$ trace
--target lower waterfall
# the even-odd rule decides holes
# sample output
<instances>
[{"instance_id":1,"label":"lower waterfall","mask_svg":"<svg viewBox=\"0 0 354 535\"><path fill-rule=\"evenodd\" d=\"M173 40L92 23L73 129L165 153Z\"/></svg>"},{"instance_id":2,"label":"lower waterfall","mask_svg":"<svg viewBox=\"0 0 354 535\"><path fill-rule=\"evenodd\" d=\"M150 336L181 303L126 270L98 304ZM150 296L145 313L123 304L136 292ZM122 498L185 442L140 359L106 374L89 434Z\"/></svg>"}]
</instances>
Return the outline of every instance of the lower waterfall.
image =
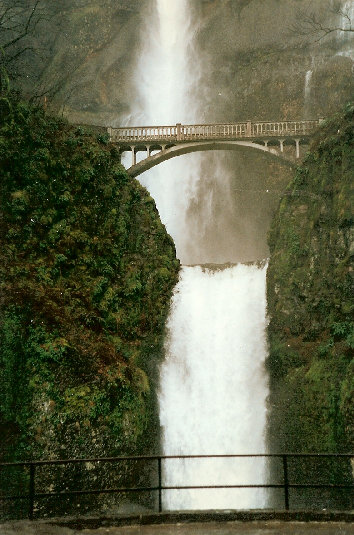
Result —
<instances>
[{"instance_id":1,"label":"lower waterfall","mask_svg":"<svg viewBox=\"0 0 354 535\"><path fill-rule=\"evenodd\" d=\"M164 455L265 453L265 432L267 387L264 368L266 350L265 327L266 321L265 284L266 266L239 265L187 266L182 268L179 282L176 286L167 327L166 356L161 368L159 400L163 450ZM259 484L265 483L266 464L264 458L238 459L205 459L165 460L163 470L165 486ZM191 509L260 508L266 506L266 493L264 489L165 490L163 504L164 509Z\"/></svg>"}]
</instances>

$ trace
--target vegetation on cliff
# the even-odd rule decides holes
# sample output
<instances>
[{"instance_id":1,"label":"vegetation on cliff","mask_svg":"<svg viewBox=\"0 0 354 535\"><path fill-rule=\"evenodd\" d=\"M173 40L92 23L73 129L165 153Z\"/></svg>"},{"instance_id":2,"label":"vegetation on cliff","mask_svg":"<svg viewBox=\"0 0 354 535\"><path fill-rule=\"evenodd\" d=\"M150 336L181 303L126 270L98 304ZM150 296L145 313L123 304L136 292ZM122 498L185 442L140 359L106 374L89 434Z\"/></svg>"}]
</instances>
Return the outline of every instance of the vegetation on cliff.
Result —
<instances>
[{"instance_id":1,"label":"vegetation on cliff","mask_svg":"<svg viewBox=\"0 0 354 535\"><path fill-rule=\"evenodd\" d=\"M353 164L353 143L354 105L348 105L344 112L325 122L302 165L297 171L281 201L270 232L269 243L271 253L268 274L269 349L268 367L271 379L270 420L270 439L274 449L288 451L341 452L350 451L353 443L353 415L354 372L352 354L354 343L352 288L353 278L353 227L351 198L351 188Z\"/></svg>"},{"instance_id":2,"label":"vegetation on cliff","mask_svg":"<svg viewBox=\"0 0 354 535\"><path fill-rule=\"evenodd\" d=\"M149 385L154 381L169 300L179 269L172 240L161 223L153 200L137 182L129 178L119 161L118 153L105 137L68 124L57 117L47 116L42 109L28 105L15 96L2 95L0 101L0 167L1 189L0 252L1 341L0 362L0 422L2 434L2 458L10 459L112 455L140 451L151 447L151 430L156 421L153 392Z\"/></svg>"}]
</instances>

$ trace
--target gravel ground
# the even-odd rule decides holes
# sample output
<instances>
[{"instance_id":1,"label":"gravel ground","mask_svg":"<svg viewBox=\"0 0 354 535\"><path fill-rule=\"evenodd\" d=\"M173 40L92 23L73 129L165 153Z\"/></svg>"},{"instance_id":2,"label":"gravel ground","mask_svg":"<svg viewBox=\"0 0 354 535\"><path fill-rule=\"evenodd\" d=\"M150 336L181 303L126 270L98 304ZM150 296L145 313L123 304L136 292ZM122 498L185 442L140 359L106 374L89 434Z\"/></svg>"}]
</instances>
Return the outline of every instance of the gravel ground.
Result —
<instances>
[{"instance_id":1,"label":"gravel ground","mask_svg":"<svg viewBox=\"0 0 354 535\"><path fill-rule=\"evenodd\" d=\"M293 522L271 521L236 522L214 522L202 523L153 525L147 526L105 527L93 529L76 530L40 522L19 521L0 525L0 535L284 535L354 535L354 525L350 523L338 522Z\"/></svg>"}]
</instances>

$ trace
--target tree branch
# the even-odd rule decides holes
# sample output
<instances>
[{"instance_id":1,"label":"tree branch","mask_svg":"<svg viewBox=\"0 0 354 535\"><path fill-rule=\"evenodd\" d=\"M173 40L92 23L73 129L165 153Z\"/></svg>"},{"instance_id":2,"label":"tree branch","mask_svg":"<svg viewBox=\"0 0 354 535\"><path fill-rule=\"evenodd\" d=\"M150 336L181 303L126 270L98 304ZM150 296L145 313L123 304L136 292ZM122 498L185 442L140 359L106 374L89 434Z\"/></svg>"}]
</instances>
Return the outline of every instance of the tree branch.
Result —
<instances>
[{"instance_id":1,"label":"tree branch","mask_svg":"<svg viewBox=\"0 0 354 535\"><path fill-rule=\"evenodd\" d=\"M27 51L31 50L32 52L34 49L34 47L30 46L26 46L28 47L23 48L17 52L17 53L10 57L7 56L6 59L6 65L10 65L10 64L18 59L21 55Z\"/></svg>"},{"instance_id":2,"label":"tree branch","mask_svg":"<svg viewBox=\"0 0 354 535\"><path fill-rule=\"evenodd\" d=\"M8 41L2 44L1 48L4 50L14 45L23 39L34 31L37 25L43 18L40 14L38 16L38 7L41 0L35 0L35 2L26 21L23 23L19 22L15 24L8 26L4 26L4 15L10 12L11 8L7 7L4 12L2 19L2 22L0 18L0 34L8 32L15 33L19 28L23 29L17 35ZM28 11L22 7L19 12L16 5L14 5L12 14L5 20L8 25L9 21L18 19L22 15Z\"/></svg>"},{"instance_id":3,"label":"tree branch","mask_svg":"<svg viewBox=\"0 0 354 535\"><path fill-rule=\"evenodd\" d=\"M329 25L324 23L324 19L322 18L314 12L310 11L297 10L296 21L290 28L291 32L297 35L309 36L318 34L318 38L314 40L317 42L319 41L329 34L336 32L354 32L352 25L349 8L344 10L341 5L341 2L337 2L333 7L328 7L328 11L348 21L348 25L337 25L339 24Z\"/></svg>"}]
</instances>

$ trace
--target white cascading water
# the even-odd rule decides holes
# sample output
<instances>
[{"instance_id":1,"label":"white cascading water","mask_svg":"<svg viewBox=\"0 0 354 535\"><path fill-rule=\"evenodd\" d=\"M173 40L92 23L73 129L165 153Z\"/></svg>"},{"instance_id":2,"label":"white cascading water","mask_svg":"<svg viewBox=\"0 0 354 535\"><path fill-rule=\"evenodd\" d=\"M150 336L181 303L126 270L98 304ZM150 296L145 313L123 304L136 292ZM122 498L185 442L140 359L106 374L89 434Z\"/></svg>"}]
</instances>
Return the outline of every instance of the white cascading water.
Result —
<instances>
[{"instance_id":1,"label":"white cascading water","mask_svg":"<svg viewBox=\"0 0 354 535\"><path fill-rule=\"evenodd\" d=\"M241 264L215 267L187 266L182 268L179 282L175 290L167 327L166 356L161 372L159 399L163 455L255 453L265 453L265 433L267 387L264 368L266 350L265 335L265 267ZM166 124L202 122L206 118L199 115L195 89L198 84L198 62L194 55L193 37L189 0L156 0L156 12L146 13L147 20L137 72L137 113L130 117L131 124L162 125ZM175 242L178 256L184 264L196 263L194 251L199 251L200 245L196 240L191 248L188 227L194 214L189 208L197 193L200 170L200 154L190 154L165 162L142 176L141 181L154 197L162 220ZM250 460L211 459L207 460L164 461L163 471L164 485L203 485L262 484L265 480L265 459L254 458ZM215 490L165 491L163 498L163 509L257 508L266 506L266 494L264 490ZM210 222L210 197L198 200L198 225L204 220ZM201 253L198 262L213 261ZM197 239L195 231L192 239Z\"/></svg>"},{"instance_id":2,"label":"white cascading water","mask_svg":"<svg viewBox=\"0 0 354 535\"><path fill-rule=\"evenodd\" d=\"M313 73L313 69L311 69L306 72L305 76L304 93L304 109L305 117L304 115L305 120L310 119L309 114L310 104L311 86L311 82Z\"/></svg>"},{"instance_id":3,"label":"white cascading water","mask_svg":"<svg viewBox=\"0 0 354 535\"><path fill-rule=\"evenodd\" d=\"M263 364L266 347L264 332L265 318L265 268L240 264L232 267L216 269L197 267L184 267L174 295L168 326L169 336L166 346L166 358L161 370L160 418L163 429L163 445L165 454L210 454L259 453L264 452L264 437L266 386ZM207 459L165 460L165 486L263 484L265 479L265 459ZM246 489L209 489L182 491L171 490L165 492L164 505L166 509L214 509L264 507L266 499L264 490Z\"/></svg>"},{"instance_id":4,"label":"white cascading water","mask_svg":"<svg viewBox=\"0 0 354 535\"><path fill-rule=\"evenodd\" d=\"M193 30L190 25L190 19L187 0L172 1L168 0L156 0L155 10L151 10L151 3L145 18L146 24L142 41L143 45L136 71L136 84L138 95L134 115L129 118L131 124L142 125L172 125L177 123L192 124L198 120L197 110L190 95L198 78L198 63L192 66L193 56ZM185 255L188 232L186 225L186 214L189 201L193 197L198 177L198 171L200 158L198 154L191 154L165 162L140 176L140 181L149 191L156 202L162 221L173 238L181 261L188 261ZM146 156L146 153L138 154L138 161Z\"/></svg>"}]
</instances>

